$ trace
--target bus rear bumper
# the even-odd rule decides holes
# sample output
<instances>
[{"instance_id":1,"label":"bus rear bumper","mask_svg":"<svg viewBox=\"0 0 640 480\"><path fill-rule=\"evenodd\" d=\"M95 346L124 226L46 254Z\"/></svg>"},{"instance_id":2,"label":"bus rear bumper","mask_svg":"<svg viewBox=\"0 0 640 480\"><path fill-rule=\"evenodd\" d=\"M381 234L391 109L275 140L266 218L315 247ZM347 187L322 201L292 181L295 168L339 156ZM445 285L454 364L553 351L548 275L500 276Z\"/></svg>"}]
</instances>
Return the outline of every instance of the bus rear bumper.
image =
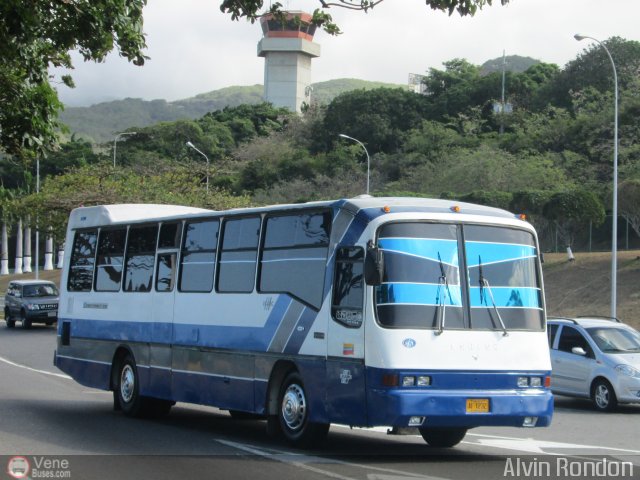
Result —
<instances>
[{"instance_id":1,"label":"bus rear bumper","mask_svg":"<svg viewBox=\"0 0 640 480\"><path fill-rule=\"evenodd\" d=\"M553 413L553 396L548 389L538 389L526 391L509 390L493 391L442 391L434 390L426 392L414 390L392 389L371 389L368 395L369 426L418 427L422 426L445 427L509 426L516 427L541 427L550 425ZM488 412L481 413L467 411L467 400L488 400Z\"/></svg>"}]
</instances>

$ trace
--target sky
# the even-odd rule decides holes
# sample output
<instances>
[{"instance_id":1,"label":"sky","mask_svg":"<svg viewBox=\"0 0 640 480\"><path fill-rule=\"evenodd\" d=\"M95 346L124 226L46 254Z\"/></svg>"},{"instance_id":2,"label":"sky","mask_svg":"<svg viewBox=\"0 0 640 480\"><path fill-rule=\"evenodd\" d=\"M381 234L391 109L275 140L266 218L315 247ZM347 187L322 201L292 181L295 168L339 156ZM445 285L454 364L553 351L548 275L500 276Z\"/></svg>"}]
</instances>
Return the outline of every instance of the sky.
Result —
<instances>
[{"instance_id":1,"label":"sky","mask_svg":"<svg viewBox=\"0 0 640 480\"><path fill-rule=\"evenodd\" d=\"M478 65L505 54L526 56L563 66L591 45L587 40L578 43L572 36L579 33L603 40L613 36L640 41L640 0L511 0L505 7L495 0L494 5L485 7L473 17L462 17L432 10L421 0L386 0L367 13L332 7L329 12L344 33L334 37L318 29L313 40L321 45L321 56L312 61L312 82L319 82L342 78L352 78L401 84L407 84L409 73L425 74L431 68L443 69L442 63L457 57ZM257 44L262 36L260 26L243 20L233 21L219 10L220 0L149 0L144 12L144 30L147 36L147 54L150 58L143 67L134 66L114 52L102 63L84 62L78 54L73 56L75 69L70 72L53 70L55 78L67 72L73 76L77 88L58 87L60 99L68 106L86 106L105 101L128 98L178 100L230 86L263 84L264 59L257 56ZM316 0L280 0L286 9L312 12L320 3Z\"/></svg>"}]
</instances>

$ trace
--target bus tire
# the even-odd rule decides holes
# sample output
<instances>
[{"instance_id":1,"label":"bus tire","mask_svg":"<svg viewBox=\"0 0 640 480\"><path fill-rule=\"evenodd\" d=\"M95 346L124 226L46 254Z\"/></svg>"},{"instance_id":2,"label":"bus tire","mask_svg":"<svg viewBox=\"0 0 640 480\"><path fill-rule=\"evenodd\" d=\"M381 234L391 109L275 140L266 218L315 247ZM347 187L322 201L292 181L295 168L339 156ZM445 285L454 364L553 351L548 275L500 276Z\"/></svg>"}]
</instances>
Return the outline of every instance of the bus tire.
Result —
<instances>
[{"instance_id":1,"label":"bus tire","mask_svg":"<svg viewBox=\"0 0 640 480\"><path fill-rule=\"evenodd\" d=\"M121 360L118 365L115 389L119 406L125 415L132 417L139 417L143 415L145 403L144 399L139 393L139 378L135 361L128 352Z\"/></svg>"},{"instance_id":2,"label":"bus tire","mask_svg":"<svg viewBox=\"0 0 640 480\"><path fill-rule=\"evenodd\" d=\"M281 386L278 398L278 417L281 433L288 442L297 447L306 448L317 444L325 438L329 429L329 424L315 423L309 421L309 405L304 387L302 379L298 372L293 371L286 376Z\"/></svg>"},{"instance_id":3,"label":"bus tire","mask_svg":"<svg viewBox=\"0 0 640 480\"><path fill-rule=\"evenodd\" d=\"M467 428L461 427L463 428L431 427L421 427L419 430L423 438L428 445L435 448L450 448L460 443L466 434Z\"/></svg>"}]
</instances>

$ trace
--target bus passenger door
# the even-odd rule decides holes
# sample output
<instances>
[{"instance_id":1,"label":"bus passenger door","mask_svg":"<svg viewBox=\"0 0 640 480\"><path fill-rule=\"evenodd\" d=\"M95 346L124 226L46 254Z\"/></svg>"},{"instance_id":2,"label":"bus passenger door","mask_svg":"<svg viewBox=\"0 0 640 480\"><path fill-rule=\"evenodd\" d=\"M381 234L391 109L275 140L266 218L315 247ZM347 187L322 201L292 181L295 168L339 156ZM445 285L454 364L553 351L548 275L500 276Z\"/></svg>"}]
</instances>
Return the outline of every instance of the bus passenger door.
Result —
<instances>
[{"instance_id":1,"label":"bus passenger door","mask_svg":"<svg viewBox=\"0 0 640 480\"><path fill-rule=\"evenodd\" d=\"M149 387L152 394L161 398L172 399L171 384L172 347L175 287L177 268L177 251L172 252L158 252L156 262L156 278L152 308L152 341L150 347L150 376Z\"/></svg>"},{"instance_id":2,"label":"bus passenger door","mask_svg":"<svg viewBox=\"0 0 640 480\"><path fill-rule=\"evenodd\" d=\"M364 361L365 357L364 344L364 280L363 276L364 250L359 247L341 247L336 250L336 256L332 296L331 317L328 328L327 349L327 410L329 421L357 426L367 425L366 390Z\"/></svg>"}]
</instances>

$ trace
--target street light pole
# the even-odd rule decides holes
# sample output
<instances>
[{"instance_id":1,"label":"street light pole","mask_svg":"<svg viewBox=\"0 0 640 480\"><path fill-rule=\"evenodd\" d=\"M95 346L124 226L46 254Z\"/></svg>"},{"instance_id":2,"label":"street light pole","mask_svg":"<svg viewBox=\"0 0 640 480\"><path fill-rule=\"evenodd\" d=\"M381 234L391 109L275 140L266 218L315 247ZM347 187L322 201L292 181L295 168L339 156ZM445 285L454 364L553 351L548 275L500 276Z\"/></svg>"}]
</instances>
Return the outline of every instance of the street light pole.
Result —
<instances>
[{"instance_id":1,"label":"street light pole","mask_svg":"<svg viewBox=\"0 0 640 480\"><path fill-rule=\"evenodd\" d=\"M206 191L208 195L209 187L209 159L207 155L197 148L196 148L192 142L188 141L187 140L186 145L190 148L191 148L200 154L205 157L207 165L206 186Z\"/></svg>"},{"instance_id":2,"label":"street light pole","mask_svg":"<svg viewBox=\"0 0 640 480\"><path fill-rule=\"evenodd\" d=\"M618 198L618 83L616 67L612 57L608 49L604 43L595 38L584 35L577 34L573 37L578 41L588 39L592 40L599 44L604 50L609 58L613 69L614 83L614 145L613 168L613 189L612 212L612 239L611 294L611 317L617 318L617 240Z\"/></svg>"},{"instance_id":3,"label":"street light pole","mask_svg":"<svg viewBox=\"0 0 640 480\"><path fill-rule=\"evenodd\" d=\"M351 140L359 144L364 150L366 154L367 158L367 176L366 193L368 196L369 192L370 188L369 189L370 183L370 159L369 154L365 146L362 142L357 139L344 134L339 134L340 137Z\"/></svg>"},{"instance_id":4,"label":"street light pole","mask_svg":"<svg viewBox=\"0 0 640 480\"><path fill-rule=\"evenodd\" d=\"M138 133L136 132L122 132L116 134L114 139L113 152L113 166L115 169L116 165L116 151L117 141L121 136L128 135L134 135Z\"/></svg>"},{"instance_id":5,"label":"street light pole","mask_svg":"<svg viewBox=\"0 0 640 480\"><path fill-rule=\"evenodd\" d=\"M39 219L36 214L36 220L35 243L35 280L39 279ZM40 181L40 162L38 156L36 159L36 195L39 195Z\"/></svg>"}]
</instances>

